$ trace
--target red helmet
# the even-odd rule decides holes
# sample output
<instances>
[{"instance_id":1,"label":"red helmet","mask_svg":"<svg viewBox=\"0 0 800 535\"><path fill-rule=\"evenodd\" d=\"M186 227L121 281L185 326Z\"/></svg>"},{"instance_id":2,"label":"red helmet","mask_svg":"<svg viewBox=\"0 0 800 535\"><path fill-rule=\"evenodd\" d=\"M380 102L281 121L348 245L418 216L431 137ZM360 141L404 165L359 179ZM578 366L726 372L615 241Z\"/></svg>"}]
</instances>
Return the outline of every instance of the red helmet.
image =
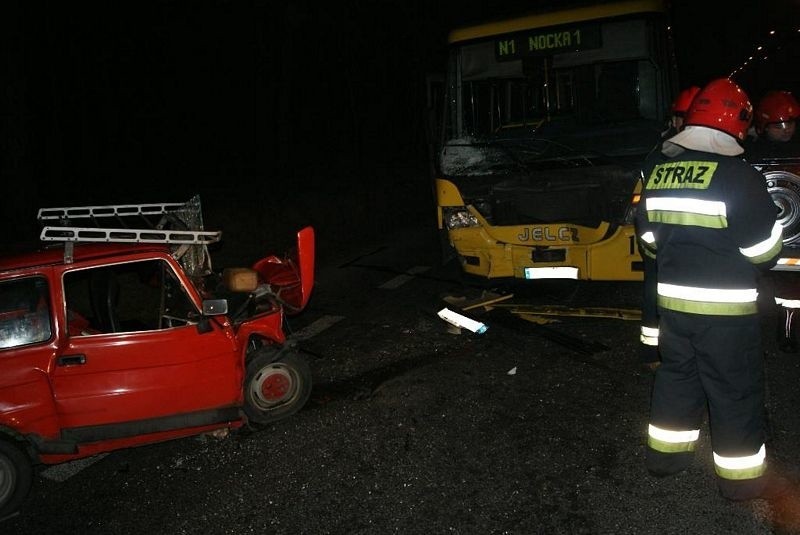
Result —
<instances>
[{"instance_id":1,"label":"red helmet","mask_svg":"<svg viewBox=\"0 0 800 535\"><path fill-rule=\"evenodd\" d=\"M673 102L671 110L673 115L684 117L696 95L700 92L701 88L697 86L691 86L681 91Z\"/></svg>"},{"instance_id":2,"label":"red helmet","mask_svg":"<svg viewBox=\"0 0 800 535\"><path fill-rule=\"evenodd\" d=\"M762 131L767 124L772 123L785 122L797 119L800 114L800 105L793 95L788 91L776 90L767 92L757 105L754 117L757 130Z\"/></svg>"},{"instance_id":3,"label":"red helmet","mask_svg":"<svg viewBox=\"0 0 800 535\"><path fill-rule=\"evenodd\" d=\"M703 126L713 128L731 135L740 140L744 140L753 117L753 107L746 93L735 83L726 77L712 81L699 91L686 113L685 126Z\"/></svg>"}]
</instances>

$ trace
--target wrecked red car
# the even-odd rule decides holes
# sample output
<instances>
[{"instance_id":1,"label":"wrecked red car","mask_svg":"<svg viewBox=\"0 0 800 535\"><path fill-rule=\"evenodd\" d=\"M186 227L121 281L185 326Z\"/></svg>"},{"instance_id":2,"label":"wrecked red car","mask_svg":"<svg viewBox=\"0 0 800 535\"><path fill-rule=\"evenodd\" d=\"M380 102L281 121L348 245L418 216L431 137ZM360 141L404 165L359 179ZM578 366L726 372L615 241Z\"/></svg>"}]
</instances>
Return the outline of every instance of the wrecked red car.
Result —
<instances>
[{"instance_id":1,"label":"wrecked red car","mask_svg":"<svg viewBox=\"0 0 800 535\"><path fill-rule=\"evenodd\" d=\"M44 244L31 252L0 257L0 519L20 507L32 484L34 467L69 461L109 451L220 430L239 428L249 422L263 425L292 415L306 403L312 390L310 366L283 332L285 316L298 313L306 306L314 284L314 230L310 226L298 231L296 247L285 257L267 256L249 267L212 271L206 245L218 241L222 233L203 231L198 197L188 203L44 209L39 211ZM134 217L153 222L140 229L103 224ZM85 221L101 222L101 226L85 226Z\"/></svg>"}]
</instances>

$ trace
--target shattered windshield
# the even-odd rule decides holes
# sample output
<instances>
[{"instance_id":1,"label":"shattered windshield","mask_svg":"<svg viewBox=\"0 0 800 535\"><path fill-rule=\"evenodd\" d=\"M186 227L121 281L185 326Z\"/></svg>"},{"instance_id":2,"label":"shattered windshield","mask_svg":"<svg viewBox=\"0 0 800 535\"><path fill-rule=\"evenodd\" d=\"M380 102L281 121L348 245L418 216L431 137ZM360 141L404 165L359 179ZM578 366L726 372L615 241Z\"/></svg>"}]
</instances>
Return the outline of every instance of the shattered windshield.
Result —
<instances>
[{"instance_id":1,"label":"shattered windshield","mask_svg":"<svg viewBox=\"0 0 800 535\"><path fill-rule=\"evenodd\" d=\"M598 41L602 46L589 50L506 58L497 52L498 38L463 44L452 49L448 69L444 141L440 154L440 165L443 173L465 175L504 173L513 170L528 170L547 163L552 166L590 165L595 157L644 155L659 141L665 115L663 97L658 88L658 68L649 56L646 21L638 19L604 23Z\"/></svg>"},{"instance_id":2,"label":"shattered windshield","mask_svg":"<svg viewBox=\"0 0 800 535\"><path fill-rule=\"evenodd\" d=\"M562 167L591 165L594 158L601 157L601 154L584 151L544 138L529 137L509 139L497 138L480 140L470 137L451 140L444 146L441 156L442 169L446 174L459 175L505 173L514 171L529 172L544 165L550 167Z\"/></svg>"}]
</instances>

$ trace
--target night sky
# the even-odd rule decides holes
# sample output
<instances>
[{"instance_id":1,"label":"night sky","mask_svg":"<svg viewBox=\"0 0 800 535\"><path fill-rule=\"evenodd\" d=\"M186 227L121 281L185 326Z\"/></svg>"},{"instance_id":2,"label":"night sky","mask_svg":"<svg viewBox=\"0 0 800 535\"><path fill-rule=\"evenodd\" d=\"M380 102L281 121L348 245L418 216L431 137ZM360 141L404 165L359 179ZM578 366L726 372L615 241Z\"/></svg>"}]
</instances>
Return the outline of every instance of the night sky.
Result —
<instances>
[{"instance_id":1,"label":"night sky","mask_svg":"<svg viewBox=\"0 0 800 535\"><path fill-rule=\"evenodd\" d=\"M521 6L549 6L553 1L364 0L336 3L299 0L87 2L79 3L11 0L0 7L0 30L3 55L0 164L3 188L3 225L31 216L39 206L181 200L185 192L243 181L257 182L260 192L279 192L300 183L309 188L328 186L331 180L381 179L374 167L415 162L425 171L425 75L443 71L447 30L455 25L519 12ZM729 73L748 56L756 41L772 27L800 26L799 1L747 2L748 8L712 8L692 0L675 0L673 12L677 56L683 85L698 84ZM741 75L741 82L754 96L777 79L773 68L759 67ZM796 69L781 74L780 84L797 92ZM105 187L90 186L97 180Z\"/></svg>"}]
</instances>

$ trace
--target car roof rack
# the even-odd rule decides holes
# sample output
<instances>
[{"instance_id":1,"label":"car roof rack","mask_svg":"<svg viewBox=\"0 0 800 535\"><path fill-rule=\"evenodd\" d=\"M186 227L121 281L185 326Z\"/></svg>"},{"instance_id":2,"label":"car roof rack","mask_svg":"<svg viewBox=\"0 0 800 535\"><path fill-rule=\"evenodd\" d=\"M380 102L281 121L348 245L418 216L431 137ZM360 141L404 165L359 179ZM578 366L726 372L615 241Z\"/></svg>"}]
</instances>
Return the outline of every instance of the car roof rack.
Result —
<instances>
[{"instance_id":1,"label":"car roof rack","mask_svg":"<svg viewBox=\"0 0 800 535\"><path fill-rule=\"evenodd\" d=\"M190 275L203 275L211 272L211 265L207 245L221 240L221 231L203 231L200 197L196 195L185 203L159 203L43 208L39 209L37 219L42 226L40 240L50 242L65 242L65 264L73 261L73 243L147 243L171 245L173 255Z\"/></svg>"}]
</instances>

